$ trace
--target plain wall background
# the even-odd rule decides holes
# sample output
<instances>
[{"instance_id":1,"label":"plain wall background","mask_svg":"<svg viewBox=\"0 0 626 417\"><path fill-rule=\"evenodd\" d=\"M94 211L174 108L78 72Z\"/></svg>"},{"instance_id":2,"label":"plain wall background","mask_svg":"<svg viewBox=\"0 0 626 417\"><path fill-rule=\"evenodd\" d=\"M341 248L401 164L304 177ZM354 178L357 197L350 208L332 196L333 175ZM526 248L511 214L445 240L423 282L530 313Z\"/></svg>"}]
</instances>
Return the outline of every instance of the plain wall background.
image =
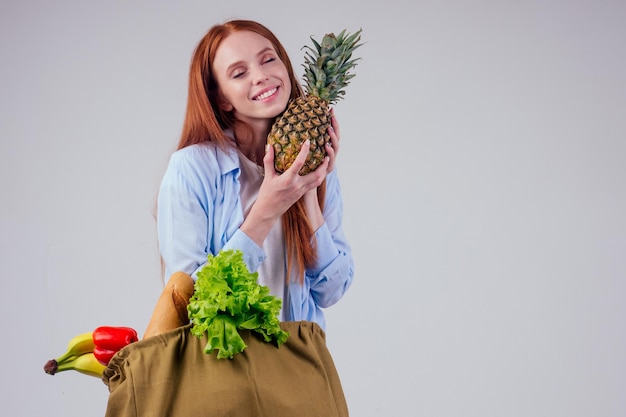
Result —
<instances>
[{"instance_id":1,"label":"plain wall background","mask_svg":"<svg viewBox=\"0 0 626 417\"><path fill-rule=\"evenodd\" d=\"M353 246L358 271L352 288L340 303L328 310L327 340L341 376L352 416L551 416L626 416L626 93L626 4L620 0L464 1L319 1L307 3L280 1L116 1L112 2L3 0L0 7L0 194L0 253L2 333L1 416L102 416L109 391L99 380L70 371L51 377L41 370L46 360L59 356L72 336L105 324L133 326L142 334L161 289L153 209L160 179L180 131L186 101L188 64L194 47L211 25L233 17L256 19L270 27L285 44L298 70L310 35L363 28L362 58L344 101L335 107L343 131L339 167L345 201L345 228Z\"/></svg>"}]
</instances>

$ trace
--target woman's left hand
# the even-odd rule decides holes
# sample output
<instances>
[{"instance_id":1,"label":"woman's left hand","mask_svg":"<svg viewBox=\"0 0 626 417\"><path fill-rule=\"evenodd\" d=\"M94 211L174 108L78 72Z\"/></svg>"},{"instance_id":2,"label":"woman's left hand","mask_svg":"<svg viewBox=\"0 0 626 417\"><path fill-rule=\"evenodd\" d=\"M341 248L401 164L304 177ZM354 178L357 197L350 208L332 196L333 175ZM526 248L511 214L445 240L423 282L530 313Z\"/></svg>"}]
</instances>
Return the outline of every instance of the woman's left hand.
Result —
<instances>
[{"instance_id":1,"label":"woman's left hand","mask_svg":"<svg viewBox=\"0 0 626 417\"><path fill-rule=\"evenodd\" d=\"M327 169L327 173L331 173L335 166L335 161L339 150L340 144L339 145L340 137L340 129L339 124L336 118L334 113L334 109L331 109L331 125L328 131L331 141L325 144L325 148L327 155L329 158L329 163Z\"/></svg>"}]
</instances>

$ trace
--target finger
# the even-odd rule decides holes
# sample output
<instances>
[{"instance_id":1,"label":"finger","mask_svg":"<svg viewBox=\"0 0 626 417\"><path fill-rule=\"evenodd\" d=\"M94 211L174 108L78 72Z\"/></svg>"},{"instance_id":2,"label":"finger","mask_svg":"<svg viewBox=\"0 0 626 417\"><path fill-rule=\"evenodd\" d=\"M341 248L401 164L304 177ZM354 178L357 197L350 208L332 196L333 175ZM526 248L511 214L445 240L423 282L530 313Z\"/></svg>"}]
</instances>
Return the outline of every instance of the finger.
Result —
<instances>
[{"instance_id":1,"label":"finger","mask_svg":"<svg viewBox=\"0 0 626 417\"><path fill-rule=\"evenodd\" d=\"M328 146L332 147L335 151L335 155L338 152L340 144L339 143L339 139L335 131L332 127L329 127L328 132L330 137L330 141L325 144L328 148Z\"/></svg>"},{"instance_id":2,"label":"finger","mask_svg":"<svg viewBox=\"0 0 626 417\"><path fill-rule=\"evenodd\" d=\"M321 164L317 167L314 173L323 173L323 175L320 175L318 179L316 180L315 185L318 186L320 185L326 176L326 175L332 171L332 159L328 156L326 156L323 160Z\"/></svg>"},{"instance_id":3,"label":"finger","mask_svg":"<svg viewBox=\"0 0 626 417\"><path fill-rule=\"evenodd\" d=\"M334 131L337 138L339 141L340 135L340 128L339 124L335 115L334 108L331 108L331 127L333 131Z\"/></svg>"},{"instance_id":4,"label":"finger","mask_svg":"<svg viewBox=\"0 0 626 417\"><path fill-rule=\"evenodd\" d=\"M302 145L298 154L296 158L291 166L286 172L293 172L298 173L306 161L310 148L310 140L306 140Z\"/></svg>"},{"instance_id":5,"label":"finger","mask_svg":"<svg viewBox=\"0 0 626 417\"><path fill-rule=\"evenodd\" d=\"M274 148L270 144L266 144L265 154L263 158L264 171L266 177L274 175L277 175L275 168L274 161Z\"/></svg>"},{"instance_id":6,"label":"finger","mask_svg":"<svg viewBox=\"0 0 626 417\"><path fill-rule=\"evenodd\" d=\"M338 151L338 146L331 143L326 143L325 146L326 153L331 159L331 161L335 158Z\"/></svg>"},{"instance_id":7,"label":"finger","mask_svg":"<svg viewBox=\"0 0 626 417\"><path fill-rule=\"evenodd\" d=\"M327 157L329 160L328 168L328 172L331 172L334 168L336 157L337 151L334 147L329 144L326 144L325 148Z\"/></svg>"}]
</instances>

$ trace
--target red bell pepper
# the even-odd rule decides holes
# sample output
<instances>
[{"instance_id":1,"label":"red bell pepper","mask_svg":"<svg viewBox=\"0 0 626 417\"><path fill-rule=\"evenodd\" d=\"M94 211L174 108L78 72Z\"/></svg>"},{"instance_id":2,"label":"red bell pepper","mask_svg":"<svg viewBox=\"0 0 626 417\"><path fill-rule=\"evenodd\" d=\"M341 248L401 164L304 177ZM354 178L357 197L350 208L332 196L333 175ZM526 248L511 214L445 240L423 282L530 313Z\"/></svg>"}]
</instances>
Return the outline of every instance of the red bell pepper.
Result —
<instances>
[{"instance_id":1,"label":"red bell pepper","mask_svg":"<svg viewBox=\"0 0 626 417\"><path fill-rule=\"evenodd\" d=\"M138 341L138 336L136 331L129 327L100 326L93 331L93 337L94 345L97 347L117 352L122 348L131 343Z\"/></svg>"},{"instance_id":2,"label":"red bell pepper","mask_svg":"<svg viewBox=\"0 0 626 417\"><path fill-rule=\"evenodd\" d=\"M103 348L96 346L93 351L93 353L98 362L106 366L108 365L111 359L117 352L118 351Z\"/></svg>"}]
</instances>

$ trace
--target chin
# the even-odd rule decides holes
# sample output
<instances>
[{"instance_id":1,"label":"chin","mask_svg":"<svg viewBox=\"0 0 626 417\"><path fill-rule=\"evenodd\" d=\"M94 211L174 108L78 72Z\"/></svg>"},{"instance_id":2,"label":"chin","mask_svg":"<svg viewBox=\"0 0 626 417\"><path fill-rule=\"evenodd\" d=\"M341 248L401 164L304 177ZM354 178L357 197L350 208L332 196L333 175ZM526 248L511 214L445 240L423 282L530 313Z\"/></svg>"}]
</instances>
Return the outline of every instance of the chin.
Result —
<instances>
[{"instance_id":1,"label":"chin","mask_svg":"<svg viewBox=\"0 0 626 417\"><path fill-rule=\"evenodd\" d=\"M285 103L280 106L277 107L278 110L272 112L270 117L273 118L280 116L282 114L283 114L287 107L288 103L288 101L285 102Z\"/></svg>"}]
</instances>

